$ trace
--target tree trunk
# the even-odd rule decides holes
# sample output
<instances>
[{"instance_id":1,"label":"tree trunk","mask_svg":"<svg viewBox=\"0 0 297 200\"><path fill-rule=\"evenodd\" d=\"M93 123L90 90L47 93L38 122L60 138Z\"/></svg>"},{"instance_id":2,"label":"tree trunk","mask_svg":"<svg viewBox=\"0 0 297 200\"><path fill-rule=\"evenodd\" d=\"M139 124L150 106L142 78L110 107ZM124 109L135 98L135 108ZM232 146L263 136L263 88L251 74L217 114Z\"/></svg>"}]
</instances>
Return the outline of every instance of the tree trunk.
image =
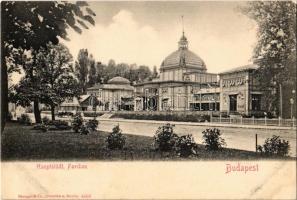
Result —
<instances>
[{"instance_id":1,"label":"tree trunk","mask_svg":"<svg viewBox=\"0 0 297 200\"><path fill-rule=\"evenodd\" d=\"M2 55L1 62L2 63L1 70L1 131L3 131L8 114L8 81L7 66L4 60L4 55ZM4 49L3 47L2 49Z\"/></svg>"},{"instance_id":2,"label":"tree trunk","mask_svg":"<svg viewBox=\"0 0 297 200\"><path fill-rule=\"evenodd\" d=\"M54 122L55 118L55 105L51 105L51 113L52 119Z\"/></svg>"},{"instance_id":3,"label":"tree trunk","mask_svg":"<svg viewBox=\"0 0 297 200\"><path fill-rule=\"evenodd\" d=\"M33 105L34 103L34 114L36 123L41 123L41 113L39 109L39 104L38 100L34 100Z\"/></svg>"}]
</instances>

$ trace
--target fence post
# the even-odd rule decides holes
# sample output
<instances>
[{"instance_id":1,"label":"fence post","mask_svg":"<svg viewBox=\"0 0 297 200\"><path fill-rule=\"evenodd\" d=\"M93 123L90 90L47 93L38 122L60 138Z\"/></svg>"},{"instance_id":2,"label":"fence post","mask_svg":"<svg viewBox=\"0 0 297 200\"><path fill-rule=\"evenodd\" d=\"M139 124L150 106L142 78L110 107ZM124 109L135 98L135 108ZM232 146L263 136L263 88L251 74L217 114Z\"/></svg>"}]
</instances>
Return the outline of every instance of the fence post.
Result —
<instances>
[{"instance_id":1,"label":"fence post","mask_svg":"<svg viewBox=\"0 0 297 200\"><path fill-rule=\"evenodd\" d=\"M279 115L279 126L281 126L281 117Z\"/></svg>"},{"instance_id":2,"label":"fence post","mask_svg":"<svg viewBox=\"0 0 297 200\"><path fill-rule=\"evenodd\" d=\"M220 112L219 119L220 124L221 122L221 114Z\"/></svg>"},{"instance_id":3,"label":"fence post","mask_svg":"<svg viewBox=\"0 0 297 200\"><path fill-rule=\"evenodd\" d=\"M257 151L257 145L258 147L257 142L257 134L255 134L255 141L256 153Z\"/></svg>"},{"instance_id":4,"label":"fence post","mask_svg":"<svg viewBox=\"0 0 297 200\"><path fill-rule=\"evenodd\" d=\"M243 124L243 117L241 115L241 124Z\"/></svg>"},{"instance_id":5,"label":"fence post","mask_svg":"<svg viewBox=\"0 0 297 200\"><path fill-rule=\"evenodd\" d=\"M265 122L265 126L267 126L267 117L265 116L264 118Z\"/></svg>"},{"instance_id":6,"label":"fence post","mask_svg":"<svg viewBox=\"0 0 297 200\"><path fill-rule=\"evenodd\" d=\"M231 117L229 115L230 125L231 123Z\"/></svg>"},{"instance_id":7,"label":"fence post","mask_svg":"<svg viewBox=\"0 0 297 200\"><path fill-rule=\"evenodd\" d=\"M295 124L295 117L293 115L292 121L292 125L294 128Z\"/></svg>"},{"instance_id":8,"label":"fence post","mask_svg":"<svg viewBox=\"0 0 297 200\"><path fill-rule=\"evenodd\" d=\"M253 126L255 123L255 119L253 115L252 118Z\"/></svg>"}]
</instances>

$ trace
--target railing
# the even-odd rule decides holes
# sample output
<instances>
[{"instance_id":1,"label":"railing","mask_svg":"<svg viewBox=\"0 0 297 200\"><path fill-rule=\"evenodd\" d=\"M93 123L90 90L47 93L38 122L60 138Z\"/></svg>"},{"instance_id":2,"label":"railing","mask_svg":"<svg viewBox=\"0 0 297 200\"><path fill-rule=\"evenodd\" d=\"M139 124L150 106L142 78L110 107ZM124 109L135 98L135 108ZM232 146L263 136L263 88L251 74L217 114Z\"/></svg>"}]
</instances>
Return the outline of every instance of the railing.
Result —
<instances>
[{"instance_id":1,"label":"railing","mask_svg":"<svg viewBox=\"0 0 297 200\"><path fill-rule=\"evenodd\" d=\"M210 118L212 123L232 124L234 124L251 125L266 126L275 126L292 127L296 127L296 120L295 118L291 119L273 118L275 119L261 118L253 118L255 117L249 118L244 118L240 116L240 117L233 118L231 117L227 118L223 117L212 117Z\"/></svg>"}]
</instances>

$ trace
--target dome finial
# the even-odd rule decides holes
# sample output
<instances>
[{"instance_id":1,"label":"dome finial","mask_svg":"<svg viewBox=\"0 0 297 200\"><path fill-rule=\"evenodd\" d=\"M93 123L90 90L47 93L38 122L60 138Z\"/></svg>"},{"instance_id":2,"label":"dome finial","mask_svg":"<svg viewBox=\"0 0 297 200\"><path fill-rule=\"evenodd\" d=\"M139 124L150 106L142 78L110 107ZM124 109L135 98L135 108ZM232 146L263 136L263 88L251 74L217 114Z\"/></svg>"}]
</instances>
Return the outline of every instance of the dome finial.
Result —
<instances>
[{"instance_id":1,"label":"dome finial","mask_svg":"<svg viewBox=\"0 0 297 200\"><path fill-rule=\"evenodd\" d=\"M184 34L184 25L183 18L184 16L183 15L181 16L182 22L182 36L179 42L178 43L178 48L181 49L187 49L188 47L188 43L187 39Z\"/></svg>"},{"instance_id":2,"label":"dome finial","mask_svg":"<svg viewBox=\"0 0 297 200\"><path fill-rule=\"evenodd\" d=\"M183 18L184 16L182 14L181 19L182 17L182 33L184 37L184 25Z\"/></svg>"}]
</instances>

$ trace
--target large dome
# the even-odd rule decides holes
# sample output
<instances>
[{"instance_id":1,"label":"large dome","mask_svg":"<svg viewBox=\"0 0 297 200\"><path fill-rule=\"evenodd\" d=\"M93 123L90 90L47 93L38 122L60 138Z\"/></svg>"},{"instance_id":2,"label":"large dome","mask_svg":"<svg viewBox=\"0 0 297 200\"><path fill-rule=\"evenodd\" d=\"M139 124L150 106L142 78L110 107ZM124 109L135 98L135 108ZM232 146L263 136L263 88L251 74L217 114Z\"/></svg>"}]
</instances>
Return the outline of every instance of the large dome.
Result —
<instances>
[{"instance_id":1,"label":"large dome","mask_svg":"<svg viewBox=\"0 0 297 200\"><path fill-rule=\"evenodd\" d=\"M108 79L108 84L130 84L130 81L128 79L118 76L113 78L109 80Z\"/></svg>"},{"instance_id":2,"label":"large dome","mask_svg":"<svg viewBox=\"0 0 297 200\"><path fill-rule=\"evenodd\" d=\"M161 69L169 68L174 67L181 67L198 69L204 71L206 71L206 67L204 61L197 55L188 49L188 43L187 38L183 35L178 43L179 45L179 49L176 51L175 51L165 58L161 65Z\"/></svg>"}]
</instances>

